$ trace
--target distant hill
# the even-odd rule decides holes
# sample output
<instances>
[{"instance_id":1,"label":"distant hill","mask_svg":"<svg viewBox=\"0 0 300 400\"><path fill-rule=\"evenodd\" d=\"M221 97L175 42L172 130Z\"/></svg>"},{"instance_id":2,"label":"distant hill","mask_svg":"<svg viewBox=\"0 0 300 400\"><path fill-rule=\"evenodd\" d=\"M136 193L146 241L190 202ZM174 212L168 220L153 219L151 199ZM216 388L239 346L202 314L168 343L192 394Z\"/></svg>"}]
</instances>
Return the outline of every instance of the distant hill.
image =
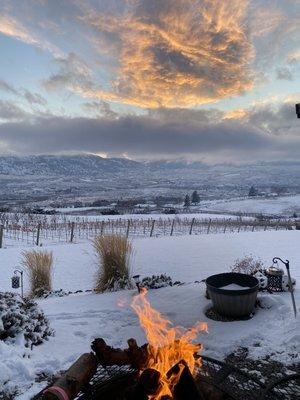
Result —
<instances>
[{"instance_id":1,"label":"distant hill","mask_svg":"<svg viewBox=\"0 0 300 400\"><path fill-rule=\"evenodd\" d=\"M0 156L0 174L9 175L25 176L30 175L54 175L65 176L69 175L76 176L85 176L96 175L104 173L118 173L128 169L132 170L144 167L140 163L123 158L105 158L94 155L39 155L37 156L26 156L22 157L12 156Z\"/></svg>"}]
</instances>

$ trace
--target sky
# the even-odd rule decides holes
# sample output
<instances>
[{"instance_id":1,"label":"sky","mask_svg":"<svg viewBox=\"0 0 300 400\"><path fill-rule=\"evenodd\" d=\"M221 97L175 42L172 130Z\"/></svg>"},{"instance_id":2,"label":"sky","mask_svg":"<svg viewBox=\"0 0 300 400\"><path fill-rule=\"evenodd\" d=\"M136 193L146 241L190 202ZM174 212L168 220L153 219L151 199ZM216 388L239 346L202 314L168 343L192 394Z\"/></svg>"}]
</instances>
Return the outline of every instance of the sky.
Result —
<instances>
[{"instance_id":1,"label":"sky","mask_svg":"<svg viewBox=\"0 0 300 400\"><path fill-rule=\"evenodd\" d=\"M0 155L60 154L91 153L107 157L126 157L132 159L182 159L209 163L232 162L237 163L300 159L300 119L296 119L295 104L300 102L300 0L17 0L0 0Z\"/></svg>"}]
</instances>

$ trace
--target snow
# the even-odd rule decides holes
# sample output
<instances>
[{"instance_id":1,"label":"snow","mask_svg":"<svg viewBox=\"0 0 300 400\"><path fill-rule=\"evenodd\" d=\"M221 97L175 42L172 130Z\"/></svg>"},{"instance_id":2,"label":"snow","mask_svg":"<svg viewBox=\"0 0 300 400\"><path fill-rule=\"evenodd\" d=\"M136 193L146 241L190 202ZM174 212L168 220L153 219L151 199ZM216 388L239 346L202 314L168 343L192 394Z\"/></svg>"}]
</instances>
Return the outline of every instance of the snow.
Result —
<instances>
[{"instance_id":1,"label":"snow","mask_svg":"<svg viewBox=\"0 0 300 400\"><path fill-rule=\"evenodd\" d=\"M290 217L294 212L299 213L300 211L300 195L287 196L273 197L267 198L269 197L262 198L256 197L252 198L248 198L237 200L232 199L228 200L209 202L206 203L206 208L216 211L221 212L230 212L261 213L269 215L282 215Z\"/></svg>"},{"instance_id":2,"label":"snow","mask_svg":"<svg viewBox=\"0 0 300 400\"><path fill-rule=\"evenodd\" d=\"M234 291L250 289L250 287L241 286L237 284L231 283L233 284L229 284L225 286L220 287L220 289L227 290L234 290Z\"/></svg>"},{"instance_id":3,"label":"snow","mask_svg":"<svg viewBox=\"0 0 300 400\"><path fill-rule=\"evenodd\" d=\"M274 255L290 259L291 275L300 283L299 248L300 231L267 231L265 232L242 232L234 234L149 238L140 238L133 241L135 252L132 268L133 274L140 274L142 278L151 275L164 273L187 284L148 291L147 295L153 307L157 309L174 324L189 328L199 321L207 322L209 332L200 334L199 340L204 346L203 354L221 359L240 346L249 347L250 357L259 358L269 355L287 364L293 361L292 354L296 355L300 345L300 330L299 317L294 318L290 293L264 294L259 293L259 298L264 308L259 308L252 319L245 321L227 322L211 321L204 315L211 302L205 298L205 284L200 281L213 274L229 271L235 260L249 254L260 258L268 268ZM29 400L31 396L45 386L45 383L34 383L34 377L41 372L52 373L65 369L83 353L89 351L90 342L96 337L103 337L111 346L124 347L128 338L135 337L140 345L146 341L145 335L139 325L138 319L130 305L137 291L132 290L104 294L82 293L61 297L56 297L39 300L38 303L50 321L50 325L55 331L55 336L31 351L27 350L24 358L24 349L20 346L9 346L0 341L0 387L9 379L9 385L24 389L16 399L21 400ZM91 245L87 242L78 244L62 244L43 248L54 252L53 288L73 291L90 289L93 284L93 278L96 267ZM0 290L10 290L10 278L16 266L20 264L22 249L18 248L0 249ZM296 302L299 313L300 291L296 285L295 294ZM25 275L25 290L29 288Z\"/></svg>"}]
</instances>

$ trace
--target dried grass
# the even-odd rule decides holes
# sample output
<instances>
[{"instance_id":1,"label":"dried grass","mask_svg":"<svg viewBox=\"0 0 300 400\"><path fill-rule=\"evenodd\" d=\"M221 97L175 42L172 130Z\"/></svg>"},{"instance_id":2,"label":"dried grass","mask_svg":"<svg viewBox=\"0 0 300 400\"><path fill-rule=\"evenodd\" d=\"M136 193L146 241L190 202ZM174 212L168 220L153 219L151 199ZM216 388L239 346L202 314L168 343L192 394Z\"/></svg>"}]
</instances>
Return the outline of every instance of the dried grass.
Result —
<instances>
[{"instance_id":1,"label":"dried grass","mask_svg":"<svg viewBox=\"0 0 300 400\"><path fill-rule=\"evenodd\" d=\"M251 255L247 256L243 258L235 260L234 264L231 268L231 271L234 272L252 275L258 271L262 270L264 267L263 263L260 259L256 259Z\"/></svg>"},{"instance_id":2,"label":"dried grass","mask_svg":"<svg viewBox=\"0 0 300 400\"><path fill-rule=\"evenodd\" d=\"M130 264L133 253L133 248L131 243L126 236L116 235L107 235L94 237L93 246L97 260L98 268L96 275L95 290L97 292L103 292L109 290L115 290L128 288L132 288L131 277L130 279L131 271Z\"/></svg>"},{"instance_id":3,"label":"dried grass","mask_svg":"<svg viewBox=\"0 0 300 400\"><path fill-rule=\"evenodd\" d=\"M27 270L29 275L30 285L30 297L40 297L44 293L52 290L52 279L53 257L53 253L45 251L24 251L22 254L23 257L22 264Z\"/></svg>"}]
</instances>

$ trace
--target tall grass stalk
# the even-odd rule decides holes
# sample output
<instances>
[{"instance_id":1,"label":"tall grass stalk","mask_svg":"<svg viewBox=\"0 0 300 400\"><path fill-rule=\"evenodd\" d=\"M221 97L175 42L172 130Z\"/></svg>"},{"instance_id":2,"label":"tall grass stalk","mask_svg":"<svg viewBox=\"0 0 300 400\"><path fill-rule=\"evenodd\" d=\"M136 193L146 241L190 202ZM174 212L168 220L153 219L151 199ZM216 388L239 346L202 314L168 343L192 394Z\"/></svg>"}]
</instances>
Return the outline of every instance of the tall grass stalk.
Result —
<instances>
[{"instance_id":1,"label":"tall grass stalk","mask_svg":"<svg viewBox=\"0 0 300 400\"><path fill-rule=\"evenodd\" d=\"M96 236L92 242L96 257L98 268L96 273L95 286L95 291L98 292L110 291L128 288L133 288L130 277L131 273L131 269L130 265L133 252L133 248L131 242L124 236L115 234L113 235Z\"/></svg>"},{"instance_id":2,"label":"tall grass stalk","mask_svg":"<svg viewBox=\"0 0 300 400\"><path fill-rule=\"evenodd\" d=\"M34 251L26 251L22 253L23 258L22 263L23 267L25 267L29 275L30 287L30 297L39 297L45 292L52 290L52 279L53 257L53 253L45 251Z\"/></svg>"}]
</instances>

